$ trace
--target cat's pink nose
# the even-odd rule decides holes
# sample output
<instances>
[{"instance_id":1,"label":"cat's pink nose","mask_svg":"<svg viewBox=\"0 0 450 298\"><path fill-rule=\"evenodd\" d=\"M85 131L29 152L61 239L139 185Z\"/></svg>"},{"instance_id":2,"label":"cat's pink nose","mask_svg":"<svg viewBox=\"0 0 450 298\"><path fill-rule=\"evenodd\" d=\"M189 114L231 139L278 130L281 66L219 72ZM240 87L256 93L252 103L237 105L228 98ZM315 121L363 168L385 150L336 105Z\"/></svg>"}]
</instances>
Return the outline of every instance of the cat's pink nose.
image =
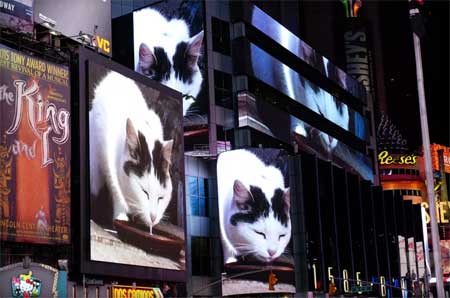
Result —
<instances>
[{"instance_id":1,"label":"cat's pink nose","mask_svg":"<svg viewBox=\"0 0 450 298\"><path fill-rule=\"evenodd\" d=\"M268 249L268 253L270 257L274 256L276 254L276 250L274 250Z\"/></svg>"},{"instance_id":2,"label":"cat's pink nose","mask_svg":"<svg viewBox=\"0 0 450 298\"><path fill-rule=\"evenodd\" d=\"M155 223L157 216L156 214L151 214L150 216L152 223Z\"/></svg>"}]
</instances>

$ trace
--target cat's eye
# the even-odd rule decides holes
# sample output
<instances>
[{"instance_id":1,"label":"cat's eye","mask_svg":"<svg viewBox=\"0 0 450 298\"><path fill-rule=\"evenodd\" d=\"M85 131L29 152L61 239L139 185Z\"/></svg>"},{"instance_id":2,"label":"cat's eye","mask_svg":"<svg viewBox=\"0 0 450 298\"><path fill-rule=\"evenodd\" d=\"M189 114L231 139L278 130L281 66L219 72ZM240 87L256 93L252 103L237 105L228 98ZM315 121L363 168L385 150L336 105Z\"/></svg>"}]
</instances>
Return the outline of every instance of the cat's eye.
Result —
<instances>
[{"instance_id":1,"label":"cat's eye","mask_svg":"<svg viewBox=\"0 0 450 298\"><path fill-rule=\"evenodd\" d=\"M261 232L254 230L254 232L264 237L264 239L266 239L266 235L262 232Z\"/></svg>"},{"instance_id":2,"label":"cat's eye","mask_svg":"<svg viewBox=\"0 0 450 298\"><path fill-rule=\"evenodd\" d=\"M279 240L283 237L287 236L285 235L287 234L282 234L280 235L279 236Z\"/></svg>"},{"instance_id":3,"label":"cat's eye","mask_svg":"<svg viewBox=\"0 0 450 298\"><path fill-rule=\"evenodd\" d=\"M149 195L147 191L143 189L141 190L146 194L148 201L149 199Z\"/></svg>"}]
</instances>

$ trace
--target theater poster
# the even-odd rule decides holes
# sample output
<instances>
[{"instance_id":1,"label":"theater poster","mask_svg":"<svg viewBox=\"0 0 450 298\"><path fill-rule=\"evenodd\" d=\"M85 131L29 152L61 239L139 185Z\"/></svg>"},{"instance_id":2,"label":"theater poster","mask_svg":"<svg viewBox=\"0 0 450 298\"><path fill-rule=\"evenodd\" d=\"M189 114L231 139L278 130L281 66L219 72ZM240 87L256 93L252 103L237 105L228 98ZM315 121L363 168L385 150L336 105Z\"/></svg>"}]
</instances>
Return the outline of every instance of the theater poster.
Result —
<instances>
[{"instance_id":1,"label":"theater poster","mask_svg":"<svg viewBox=\"0 0 450 298\"><path fill-rule=\"evenodd\" d=\"M0 240L5 241L30 242L50 244L70 242L70 161L71 157L70 144L70 92L68 67L51 63L44 60L29 56L0 44Z\"/></svg>"}]
</instances>

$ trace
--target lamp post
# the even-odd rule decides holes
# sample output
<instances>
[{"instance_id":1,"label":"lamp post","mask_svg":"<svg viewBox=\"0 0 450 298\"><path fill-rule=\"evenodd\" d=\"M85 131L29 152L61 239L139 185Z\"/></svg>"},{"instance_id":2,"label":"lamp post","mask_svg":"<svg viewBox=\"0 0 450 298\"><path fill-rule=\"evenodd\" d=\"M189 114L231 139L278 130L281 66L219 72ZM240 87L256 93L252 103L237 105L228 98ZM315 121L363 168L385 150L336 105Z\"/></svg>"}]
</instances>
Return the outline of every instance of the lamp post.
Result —
<instances>
[{"instance_id":1,"label":"lamp post","mask_svg":"<svg viewBox=\"0 0 450 298\"><path fill-rule=\"evenodd\" d=\"M426 180L427 195L430 209L430 219L433 253L434 266L435 272L437 293L437 297L445 297L443 284L442 265L440 247L440 239L436 216L436 209L434 191L434 186L433 173L431 161L430 144L425 95L423 74L421 52L420 39L417 33L421 33L420 28L422 24L414 24L418 27L413 30L414 48L415 56L419 106L423 149ZM410 7L409 13L411 21L421 22L415 18L420 18L420 12L418 7Z\"/></svg>"}]
</instances>

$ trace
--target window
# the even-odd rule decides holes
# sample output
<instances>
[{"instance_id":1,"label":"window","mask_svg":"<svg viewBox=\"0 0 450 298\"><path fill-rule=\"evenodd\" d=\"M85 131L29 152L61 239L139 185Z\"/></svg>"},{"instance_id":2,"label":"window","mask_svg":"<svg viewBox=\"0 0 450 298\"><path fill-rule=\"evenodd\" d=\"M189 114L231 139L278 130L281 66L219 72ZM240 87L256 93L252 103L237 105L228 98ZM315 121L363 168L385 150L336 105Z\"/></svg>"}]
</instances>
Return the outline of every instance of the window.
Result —
<instances>
[{"instance_id":1,"label":"window","mask_svg":"<svg viewBox=\"0 0 450 298\"><path fill-rule=\"evenodd\" d=\"M229 23L218 19L213 16L211 20L212 22L212 42L213 50L222 54L226 55L230 55L231 50L230 49L230 34Z\"/></svg>"},{"instance_id":2,"label":"window","mask_svg":"<svg viewBox=\"0 0 450 298\"><path fill-rule=\"evenodd\" d=\"M188 189L188 199L190 203L191 209L191 214L198 216L208 216L208 201L210 197L210 186L209 188L210 181L206 178L189 176L187 177Z\"/></svg>"},{"instance_id":3,"label":"window","mask_svg":"<svg viewBox=\"0 0 450 298\"><path fill-rule=\"evenodd\" d=\"M193 275L209 275L211 271L210 256L209 257L210 251L210 243L209 238L203 237L191 237L192 272Z\"/></svg>"},{"instance_id":4,"label":"window","mask_svg":"<svg viewBox=\"0 0 450 298\"><path fill-rule=\"evenodd\" d=\"M227 108L232 109L232 102L231 98L232 90L232 80L231 75L220 71L214 70L214 81L215 97L215 101L217 105Z\"/></svg>"}]
</instances>

